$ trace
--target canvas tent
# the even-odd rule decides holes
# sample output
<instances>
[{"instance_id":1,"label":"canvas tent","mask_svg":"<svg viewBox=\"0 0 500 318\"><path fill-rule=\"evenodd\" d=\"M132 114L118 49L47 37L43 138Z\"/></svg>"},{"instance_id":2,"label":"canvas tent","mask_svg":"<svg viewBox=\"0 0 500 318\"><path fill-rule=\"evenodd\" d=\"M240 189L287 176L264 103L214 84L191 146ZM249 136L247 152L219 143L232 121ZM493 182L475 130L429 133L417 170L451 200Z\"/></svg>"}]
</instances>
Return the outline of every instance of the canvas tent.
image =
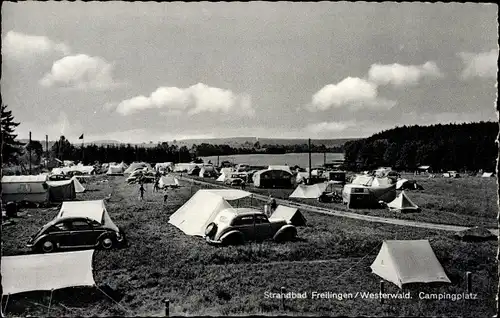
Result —
<instances>
[{"instance_id":1,"label":"canvas tent","mask_svg":"<svg viewBox=\"0 0 500 318\"><path fill-rule=\"evenodd\" d=\"M174 167L174 172L187 172L191 170L195 167L202 164L190 163L176 163Z\"/></svg>"},{"instance_id":2,"label":"canvas tent","mask_svg":"<svg viewBox=\"0 0 500 318\"><path fill-rule=\"evenodd\" d=\"M113 227L118 231L118 227L113 223L106 208L103 200L95 200L91 201L81 201L63 202L62 206L56 218L69 217L84 217L92 219L102 224L107 224Z\"/></svg>"},{"instance_id":3,"label":"canvas tent","mask_svg":"<svg viewBox=\"0 0 500 318\"><path fill-rule=\"evenodd\" d=\"M410 200L404 191L402 191L395 199L387 204L388 208L392 211L403 212L415 212L420 210L418 206Z\"/></svg>"},{"instance_id":4,"label":"canvas tent","mask_svg":"<svg viewBox=\"0 0 500 318\"><path fill-rule=\"evenodd\" d=\"M72 180L74 184L76 194L77 193L82 193L86 190L85 189L77 177L74 176L70 179Z\"/></svg>"},{"instance_id":5,"label":"canvas tent","mask_svg":"<svg viewBox=\"0 0 500 318\"><path fill-rule=\"evenodd\" d=\"M2 177L2 200L5 202L19 202L23 201L39 203L47 202L49 199L49 188L47 184L48 179L47 175L37 175L33 176L6 176Z\"/></svg>"},{"instance_id":6,"label":"canvas tent","mask_svg":"<svg viewBox=\"0 0 500 318\"><path fill-rule=\"evenodd\" d=\"M287 165L270 165L269 167L268 165L268 170L282 170L287 172L291 174L292 174L292 173L289 166Z\"/></svg>"},{"instance_id":7,"label":"canvas tent","mask_svg":"<svg viewBox=\"0 0 500 318\"><path fill-rule=\"evenodd\" d=\"M217 172L215 168L212 166L202 166L199 172L199 177L209 177L216 176Z\"/></svg>"},{"instance_id":8,"label":"canvas tent","mask_svg":"<svg viewBox=\"0 0 500 318\"><path fill-rule=\"evenodd\" d=\"M393 201L396 197L396 185L394 184L387 186L374 186L360 185L352 183L353 184L346 184L343 188L342 192L343 202L348 205L348 208L358 207L362 208L366 208L374 206L379 206L379 201L388 202Z\"/></svg>"},{"instance_id":9,"label":"canvas tent","mask_svg":"<svg viewBox=\"0 0 500 318\"><path fill-rule=\"evenodd\" d=\"M401 179L396 182L396 189L399 190L423 190L423 187L420 185L415 181L413 180Z\"/></svg>"},{"instance_id":10,"label":"canvas tent","mask_svg":"<svg viewBox=\"0 0 500 318\"><path fill-rule=\"evenodd\" d=\"M178 179L171 175L166 175L168 176L161 176L159 182L159 187L162 189L168 187L177 187L179 186L179 182Z\"/></svg>"},{"instance_id":11,"label":"canvas tent","mask_svg":"<svg viewBox=\"0 0 500 318\"><path fill-rule=\"evenodd\" d=\"M226 179L231 177L234 171L234 169L230 168L221 168L220 171L221 174L219 176L216 180L218 182L224 182Z\"/></svg>"},{"instance_id":12,"label":"canvas tent","mask_svg":"<svg viewBox=\"0 0 500 318\"><path fill-rule=\"evenodd\" d=\"M163 163L156 163L155 166L155 171L159 171L162 170L167 172L171 170L173 170L174 165L173 162L165 162Z\"/></svg>"},{"instance_id":13,"label":"canvas tent","mask_svg":"<svg viewBox=\"0 0 500 318\"><path fill-rule=\"evenodd\" d=\"M125 170L123 166L121 165L109 165L108 169L106 173L108 175L123 175Z\"/></svg>"},{"instance_id":14,"label":"canvas tent","mask_svg":"<svg viewBox=\"0 0 500 318\"><path fill-rule=\"evenodd\" d=\"M438 282L449 283L451 282L447 276L442 266L433 251L428 240L389 240L383 242L382 246L375 260L371 266L372 272L386 280L391 282L402 288L403 285L410 283L427 283Z\"/></svg>"},{"instance_id":15,"label":"canvas tent","mask_svg":"<svg viewBox=\"0 0 500 318\"><path fill-rule=\"evenodd\" d=\"M392 168L388 167L381 167L376 170L375 171L375 176L380 177L384 177L388 175L388 173L392 171Z\"/></svg>"},{"instance_id":16,"label":"canvas tent","mask_svg":"<svg viewBox=\"0 0 500 318\"><path fill-rule=\"evenodd\" d=\"M292 194L288 197L292 198L296 198L315 199L319 198L325 191L327 187L327 183L321 183L319 184L309 185L305 185L299 184Z\"/></svg>"},{"instance_id":17,"label":"canvas tent","mask_svg":"<svg viewBox=\"0 0 500 318\"><path fill-rule=\"evenodd\" d=\"M464 241L475 242L492 240L496 240L497 236L487 229L480 227L473 227L459 232L454 235L457 238Z\"/></svg>"},{"instance_id":18,"label":"canvas tent","mask_svg":"<svg viewBox=\"0 0 500 318\"><path fill-rule=\"evenodd\" d=\"M489 178L487 177L492 177L493 175L493 173L484 172L482 175L482 177Z\"/></svg>"},{"instance_id":19,"label":"canvas tent","mask_svg":"<svg viewBox=\"0 0 500 318\"><path fill-rule=\"evenodd\" d=\"M47 181L47 185L49 186L49 200L53 202L59 202L68 200L72 200L76 199L76 192L75 185L74 181L70 179L71 180L51 181Z\"/></svg>"},{"instance_id":20,"label":"canvas tent","mask_svg":"<svg viewBox=\"0 0 500 318\"><path fill-rule=\"evenodd\" d=\"M133 172L138 169L145 169L149 171L151 171L153 170L151 166L147 163L141 162L133 162L124 172L125 174L129 174Z\"/></svg>"},{"instance_id":21,"label":"canvas tent","mask_svg":"<svg viewBox=\"0 0 500 318\"><path fill-rule=\"evenodd\" d=\"M266 169L268 170L261 170L253 174L252 178L254 183L255 187L262 187L266 188L275 187L290 187L292 184L292 174L286 171L281 169L272 170Z\"/></svg>"},{"instance_id":22,"label":"canvas tent","mask_svg":"<svg viewBox=\"0 0 500 318\"><path fill-rule=\"evenodd\" d=\"M228 198L241 197L232 190L228 190L225 192L221 190L214 192L210 190L199 190L182 206L173 214L169 217L169 223L178 228L186 234L189 235L203 236L206 228L210 222L212 222L219 212L232 209L231 205L226 201L225 197ZM251 194L247 192L249 196Z\"/></svg>"},{"instance_id":23,"label":"canvas tent","mask_svg":"<svg viewBox=\"0 0 500 318\"><path fill-rule=\"evenodd\" d=\"M304 216L299 212L297 208L290 207L281 205L278 205L278 206L271 216L270 219L282 219L295 226L305 226L306 224L306 220Z\"/></svg>"},{"instance_id":24,"label":"canvas tent","mask_svg":"<svg viewBox=\"0 0 500 318\"><path fill-rule=\"evenodd\" d=\"M95 286L92 270L92 262L94 250L84 250L71 252L44 254L34 254L14 256L6 256L2 257L1 267L3 295L14 294L33 291L50 291L69 287L84 286Z\"/></svg>"}]
</instances>

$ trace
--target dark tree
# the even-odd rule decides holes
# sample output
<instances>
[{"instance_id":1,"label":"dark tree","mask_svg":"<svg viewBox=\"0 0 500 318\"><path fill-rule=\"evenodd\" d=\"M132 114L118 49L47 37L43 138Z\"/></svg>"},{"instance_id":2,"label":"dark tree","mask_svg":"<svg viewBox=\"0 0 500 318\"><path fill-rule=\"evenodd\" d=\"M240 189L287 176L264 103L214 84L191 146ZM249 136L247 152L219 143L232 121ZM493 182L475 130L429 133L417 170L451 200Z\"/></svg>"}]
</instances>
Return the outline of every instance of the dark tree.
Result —
<instances>
[{"instance_id":1,"label":"dark tree","mask_svg":"<svg viewBox=\"0 0 500 318\"><path fill-rule=\"evenodd\" d=\"M1 104L1 121L2 159L2 163L19 163L19 157L23 152L22 147L24 144L15 139L18 137L15 133L15 128L20 124L15 121L11 111L6 109L9 106Z\"/></svg>"}]
</instances>

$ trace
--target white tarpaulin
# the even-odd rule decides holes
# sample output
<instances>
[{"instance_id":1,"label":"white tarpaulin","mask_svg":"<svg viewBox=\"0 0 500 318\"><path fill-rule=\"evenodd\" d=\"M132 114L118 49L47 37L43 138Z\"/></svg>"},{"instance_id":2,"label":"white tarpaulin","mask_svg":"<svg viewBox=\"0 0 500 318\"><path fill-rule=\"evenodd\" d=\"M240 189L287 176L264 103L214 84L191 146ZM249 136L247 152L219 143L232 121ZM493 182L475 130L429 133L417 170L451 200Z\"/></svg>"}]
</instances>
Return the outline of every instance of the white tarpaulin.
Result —
<instances>
[{"instance_id":1,"label":"white tarpaulin","mask_svg":"<svg viewBox=\"0 0 500 318\"><path fill-rule=\"evenodd\" d=\"M47 291L69 287L82 286L95 286L92 270L92 260L94 250L84 250L84 251L44 254L35 254L15 256L6 256L2 257L1 267L3 295L13 294L32 291Z\"/></svg>"},{"instance_id":2,"label":"white tarpaulin","mask_svg":"<svg viewBox=\"0 0 500 318\"><path fill-rule=\"evenodd\" d=\"M57 217L87 217L91 219L95 220L101 223L103 219L103 215L106 210L103 200L95 200L93 201L81 201L63 202L61 208Z\"/></svg>"},{"instance_id":3,"label":"white tarpaulin","mask_svg":"<svg viewBox=\"0 0 500 318\"><path fill-rule=\"evenodd\" d=\"M299 184L292 194L291 193L290 198L300 198L315 199L319 198L326 189L328 184L324 183L320 183L320 184L309 185L305 185Z\"/></svg>"},{"instance_id":4,"label":"white tarpaulin","mask_svg":"<svg viewBox=\"0 0 500 318\"><path fill-rule=\"evenodd\" d=\"M433 251L428 240L390 240L384 241L377 257L371 266L372 272L385 279L395 284L401 288L403 284L412 283L421 283L442 282L451 283L443 268Z\"/></svg>"},{"instance_id":5,"label":"white tarpaulin","mask_svg":"<svg viewBox=\"0 0 500 318\"><path fill-rule=\"evenodd\" d=\"M199 190L182 206L173 214L169 217L169 223L175 226L188 235L192 235L203 236L206 228L210 222L212 222L219 212L226 209L232 209L231 205L221 196L208 190Z\"/></svg>"},{"instance_id":6,"label":"white tarpaulin","mask_svg":"<svg viewBox=\"0 0 500 318\"><path fill-rule=\"evenodd\" d=\"M247 197L252 195L252 193L246 191L235 189L211 189L209 190L198 190L201 191L208 191L218 195L222 197L226 200L236 200Z\"/></svg>"}]
</instances>

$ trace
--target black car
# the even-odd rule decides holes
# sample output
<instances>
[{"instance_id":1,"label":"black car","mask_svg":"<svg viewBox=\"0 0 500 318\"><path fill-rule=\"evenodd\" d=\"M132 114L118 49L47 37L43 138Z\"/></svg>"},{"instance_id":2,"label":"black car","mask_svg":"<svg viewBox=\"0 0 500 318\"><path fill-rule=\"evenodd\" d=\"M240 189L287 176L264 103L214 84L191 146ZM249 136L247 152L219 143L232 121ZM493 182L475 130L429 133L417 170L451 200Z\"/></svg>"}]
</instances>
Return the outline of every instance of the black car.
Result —
<instances>
[{"instance_id":1,"label":"black car","mask_svg":"<svg viewBox=\"0 0 500 318\"><path fill-rule=\"evenodd\" d=\"M30 239L26 246L36 252L50 253L59 250L90 248L100 248L108 250L114 247L123 246L126 244L124 233L109 219L102 224L90 218L78 217L63 217L54 219L45 225L34 235Z\"/></svg>"}]
</instances>

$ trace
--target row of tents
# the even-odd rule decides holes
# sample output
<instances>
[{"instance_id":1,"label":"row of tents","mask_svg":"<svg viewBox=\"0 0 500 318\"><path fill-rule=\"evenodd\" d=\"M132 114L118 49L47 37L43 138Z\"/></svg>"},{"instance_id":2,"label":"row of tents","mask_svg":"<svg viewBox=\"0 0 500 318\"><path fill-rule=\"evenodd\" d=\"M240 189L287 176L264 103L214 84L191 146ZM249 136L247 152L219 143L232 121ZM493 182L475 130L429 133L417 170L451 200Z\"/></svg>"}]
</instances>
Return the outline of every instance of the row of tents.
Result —
<instances>
[{"instance_id":1,"label":"row of tents","mask_svg":"<svg viewBox=\"0 0 500 318\"><path fill-rule=\"evenodd\" d=\"M84 187L75 176L68 180L54 181L50 181L47 175L35 175L33 176L6 176L2 177L2 202L31 202L36 203L59 202L67 200L72 200L76 199L76 194L86 191Z\"/></svg>"}]
</instances>

